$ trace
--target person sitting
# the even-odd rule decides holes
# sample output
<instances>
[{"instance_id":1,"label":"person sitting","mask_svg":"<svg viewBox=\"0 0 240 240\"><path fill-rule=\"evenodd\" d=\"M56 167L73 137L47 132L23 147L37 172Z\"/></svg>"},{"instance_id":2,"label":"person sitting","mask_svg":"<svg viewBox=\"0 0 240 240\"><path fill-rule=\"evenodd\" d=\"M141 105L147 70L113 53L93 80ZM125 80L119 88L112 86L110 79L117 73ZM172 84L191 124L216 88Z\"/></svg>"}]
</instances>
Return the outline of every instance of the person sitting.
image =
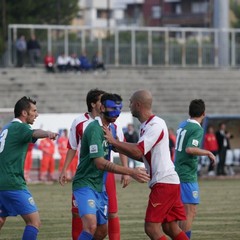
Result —
<instances>
[{"instance_id":1,"label":"person sitting","mask_svg":"<svg viewBox=\"0 0 240 240\"><path fill-rule=\"evenodd\" d=\"M69 66L69 60L67 56L63 53L62 54L58 56L57 61L57 67L60 72L66 72L68 70Z\"/></svg>"},{"instance_id":2,"label":"person sitting","mask_svg":"<svg viewBox=\"0 0 240 240\"><path fill-rule=\"evenodd\" d=\"M103 62L101 61L100 60L98 55L99 55L97 51L93 56L92 59L92 66L94 70L101 69L104 71L105 71L105 67Z\"/></svg>"},{"instance_id":3,"label":"person sitting","mask_svg":"<svg viewBox=\"0 0 240 240\"><path fill-rule=\"evenodd\" d=\"M47 72L52 73L56 72L55 71L54 66L55 62L55 58L54 57L51 53L50 51L45 57L44 60L45 67Z\"/></svg>"},{"instance_id":4,"label":"person sitting","mask_svg":"<svg viewBox=\"0 0 240 240\"><path fill-rule=\"evenodd\" d=\"M70 66L71 70L75 71L76 72L80 71L81 69L81 63L78 57L77 58L77 54L73 53L70 58Z\"/></svg>"},{"instance_id":5,"label":"person sitting","mask_svg":"<svg viewBox=\"0 0 240 240\"><path fill-rule=\"evenodd\" d=\"M92 66L87 57L85 52L83 52L79 59L81 64L81 70L86 71L88 71L92 69Z\"/></svg>"}]
</instances>

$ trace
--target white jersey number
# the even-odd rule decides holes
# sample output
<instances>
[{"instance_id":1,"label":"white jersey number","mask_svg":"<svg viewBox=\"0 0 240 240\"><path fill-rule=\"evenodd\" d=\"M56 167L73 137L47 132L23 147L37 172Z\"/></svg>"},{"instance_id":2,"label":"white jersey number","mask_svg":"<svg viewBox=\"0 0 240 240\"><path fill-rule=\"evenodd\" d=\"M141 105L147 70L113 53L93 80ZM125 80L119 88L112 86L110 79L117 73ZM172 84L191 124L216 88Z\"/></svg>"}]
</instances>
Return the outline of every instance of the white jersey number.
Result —
<instances>
[{"instance_id":1,"label":"white jersey number","mask_svg":"<svg viewBox=\"0 0 240 240\"><path fill-rule=\"evenodd\" d=\"M6 129L3 131L2 132L0 136L0 154L3 150L5 145L5 140L7 136L8 132L8 129Z\"/></svg>"},{"instance_id":2,"label":"white jersey number","mask_svg":"<svg viewBox=\"0 0 240 240\"><path fill-rule=\"evenodd\" d=\"M180 152L182 151L182 147L184 138L187 131L186 129L182 130L184 129L180 128L177 130L177 137L175 149Z\"/></svg>"}]
</instances>

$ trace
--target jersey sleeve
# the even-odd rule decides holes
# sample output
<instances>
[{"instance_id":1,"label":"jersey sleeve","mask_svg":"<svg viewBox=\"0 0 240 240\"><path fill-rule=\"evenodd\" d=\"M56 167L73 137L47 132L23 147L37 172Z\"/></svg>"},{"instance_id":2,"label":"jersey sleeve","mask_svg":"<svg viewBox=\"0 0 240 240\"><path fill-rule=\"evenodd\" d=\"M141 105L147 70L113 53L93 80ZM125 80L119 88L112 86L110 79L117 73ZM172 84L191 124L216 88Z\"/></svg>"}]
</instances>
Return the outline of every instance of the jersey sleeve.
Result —
<instances>
[{"instance_id":1,"label":"jersey sleeve","mask_svg":"<svg viewBox=\"0 0 240 240\"><path fill-rule=\"evenodd\" d=\"M75 119L72 124L70 129L68 142L67 146L69 150L70 149L77 150L78 146L77 138L76 127L76 119Z\"/></svg>"},{"instance_id":2,"label":"jersey sleeve","mask_svg":"<svg viewBox=\"0 0 240 240\"><path fill-rule=\"evenodd\" d=\"M91 127L87 129L87 135L89 146L89 154L91 159L97 158L100 157L104 157L104 152L103 145L105 144L103 141L103 132L101 128Z\"/></svg>"},{"instance_id":3,"label":"jersey sleeve","mask_svg":"<svg viewBox=\"0 0 240 240\"><path fill-rule=\"evenodd\" d=\"M188 147L199 147L197 148L201 147L202 140L203 136L203 129L199 127L200 128L194 128L191 132L189 136L188 141L186 145L186 149Z\"/></svg>"},{"instance_id":4,"label":"jersey sleeve","mask_svg":"<svg viewBox=\"0 0 240 240\"><path fill-rule=\"evenodd\" d=\"M19 124L19 138L23 141L21 142L29 143L34 141L33 134L34 130L32 129L31 128L28 124Z\"/></svg>"},{"instance_id":5,"label":"jersey sleeve","mask_svg":"<svg viewBox=\"0 0 240 240\"><path fill-rule=\"evenodd\" d=\"M161 125L154 122L155 123L150 123L148 127L146 128L144 132L140 138L138 142L138 146L144 155L146 155L153 147L155 145L162 139L164 134L164 130L162 126Z\"/></svg>"}]
</instances>

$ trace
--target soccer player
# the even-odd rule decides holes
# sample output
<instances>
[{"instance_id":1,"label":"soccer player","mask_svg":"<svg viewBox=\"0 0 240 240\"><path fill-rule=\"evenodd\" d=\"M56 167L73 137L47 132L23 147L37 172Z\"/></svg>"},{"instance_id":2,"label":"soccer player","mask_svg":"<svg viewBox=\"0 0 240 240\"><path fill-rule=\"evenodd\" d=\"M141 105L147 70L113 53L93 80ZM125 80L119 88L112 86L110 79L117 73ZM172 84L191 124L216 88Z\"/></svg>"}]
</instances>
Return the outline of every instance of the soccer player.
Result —
<instances>
[{"instance_id":1,"label":"soccer player","mask_svg":"<svg viewBox=\"0 0 240 240\"><path fill-rule=\"evenodd\" d=\"M180 222L180 226L190 239L191 235L192 224L197 210L197 205L200 201L199 196L199 188L197 178L198 156L208 156L210 160L214 163L215 161L215 157L213 153L209 151L200 148L203 137L203 129L200 124L201 124L205 116L205 102L201 99L192 100L189 106L189 113L190 119L182 122L179 126L177 132L177 137L175 151L175 168L179 176L181 184L181 197L184 204L185 209L187 218L185 221Z\"/></svg>"},{"instance_id":2,"label":"soccer player","mask_svg":"<svg viewBox=\"0 0 240 240\"><path fill-rule=\"evenodd\" d=\"M105 238L107 234L108 195L107 197L105 182L106 182L107 172L129 175L139 182L144 182L149 180L149 176L146 172L144 168L137 168L133 169L115 164L110 161L111 145L108 144L104 137L103 126L108 127L114 132L116 130L110 125L117 119L121 112L122 104L122 100L120 96L116 94L105 93L101 98L101 112L100 117L95 118L95 120L88 125L84 132L81 144L80 162L78 166L76 174L73 181L73 193L77 203L80 217L81 217L83 224L83 230L79 236L78 240L96 239L100 240Z\"/></svg>"},{"instance_id":3,"label":"soccer player","mask_svg":"<svg viewBox=\"0 0 240 240\"><path fill-rule=\"evenodd\" d=\"M67 179L67 169L69 165L72 161L77 151L81 152L80 147L83 134L88 124L93 121L96 116L98 116L101 112L100 105L101 107L101 97L104 93L104 91L97 89L93 89L88 92L86 99L87 106L88 112L77 117L73 122L70 130L67 155L65 161L64 166L59 178L59 182L63 185ZM108 230L109 240L120 240L120 223L118 213L118 207L116 193L116 188L115 181L113 173L108 173L107 177L106 188L109 200ZM72 239L77 240L82 230L82 224L81 219L78 214L78 208L75 200L73 196L72 203ZM121 142L124 140L124 136L122 130L116 125L113 126L116 128L117 135ZM130 179L128 175L122 175L121 182L125 188L129 183ZM123 166L128 166L128 161L127 157L122 154L119 155Z\"/></svg>"},{"instance_id":4,"label":"soccer player","mask_svg":"<svg viewBox=\"0 0 240 240\"><path fill-rule=\"evenodd\" d=\"M140 131L140 137L137 143L125 143L119 141L114 138L109 130L105 127L103 128L105 132L105 136L109 144L112 144L115 149L128 156L139 161L143 160L148 173L150 174L149 186L151 190L149 197L148 206L146 211L145 224L145 231L151 240L167 240L165 233L175 240L187 240L188 238L184 232L179 227L177 221L186 219L185 214L184 207L181 201L180 190L180 183L178 175L174 169L174 165L170 156L169 142L168 129L164 120L156 116L152 112L152 96L150 92L146 90L138 90L131 96L129 105L132 115L137 118L141 122Z\"/></svg>"},{"instance_id":5,"label":"soccer player","mask_svg":"<svg viewBox=\"0 0 240 240\"><path fill-rule=\"evenodd\" d=\"M23 234L22 240L36 240L40 225L40 219L37 207L32 196L27 187L24 177L24 162L28 146L29 143L34 142L39 138L49 138L54 140L58 134L53 132L41 130L33 130L28 124L32 124L38 115L36 105L36 101L33 100L24 96L15 104L14 111L15 118L3 128L0 134L0 231L8 216L12 216L21 215L26 224Z\"/></svg>"}]
</instances>

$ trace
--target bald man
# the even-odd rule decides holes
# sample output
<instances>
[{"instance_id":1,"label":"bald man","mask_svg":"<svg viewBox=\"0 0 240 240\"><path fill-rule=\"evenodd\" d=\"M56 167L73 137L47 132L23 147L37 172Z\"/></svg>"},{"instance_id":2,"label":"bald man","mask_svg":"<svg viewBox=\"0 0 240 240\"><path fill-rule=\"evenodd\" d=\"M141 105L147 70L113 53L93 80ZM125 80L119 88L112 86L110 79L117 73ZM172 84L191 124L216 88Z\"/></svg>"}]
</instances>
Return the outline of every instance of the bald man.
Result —
<instances>
[{"instance_id":1,"label":"bald man","mask_svg":"<svg viewBox=\"0 0 240 240\"><path fill-rule=\"evenodd\" d=\"M188 239L185 233L178 226L177 222L186 219L184 207L181 201L180 194L180 181L170 156L168 129L164 120L156 116L152 112L152 94L146 90L138 90L131 97L129 107L133 116L137 118L141 123L140 130L140 136L139 140L136 144L132 143L123 143L113 138L110 132L107 128L104 128L105 136L110 144L114 146L117 151L139 161L143 161L147 170L150 175L150 180L148 184L151 191L146 212L145 221L145 231L151 240L167 240L166 234L175 240L184 240Z\"/></svg>"}]
</instances>

